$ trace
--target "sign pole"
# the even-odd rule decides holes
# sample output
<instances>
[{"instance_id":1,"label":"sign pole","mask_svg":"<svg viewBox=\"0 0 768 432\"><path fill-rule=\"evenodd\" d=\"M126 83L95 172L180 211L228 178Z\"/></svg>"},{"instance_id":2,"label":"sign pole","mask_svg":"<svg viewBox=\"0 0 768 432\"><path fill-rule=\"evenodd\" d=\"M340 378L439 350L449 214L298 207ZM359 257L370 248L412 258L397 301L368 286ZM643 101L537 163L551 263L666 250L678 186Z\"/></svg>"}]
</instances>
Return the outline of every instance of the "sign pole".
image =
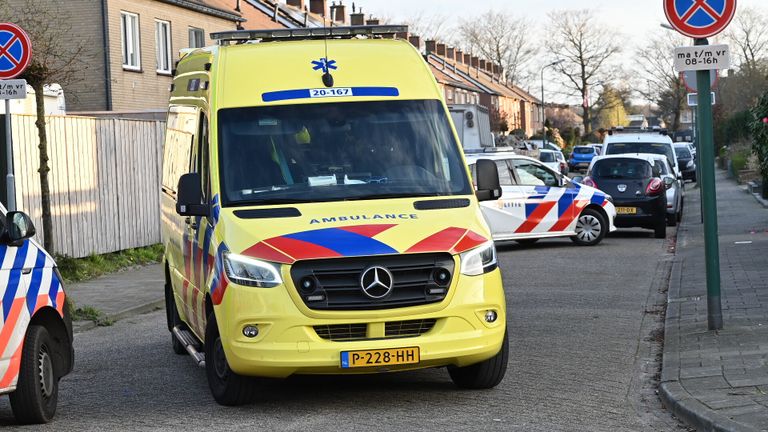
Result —
<instances>
[{"instance_id":1,"label":"sign pole","mask_svg":"<svg viewBox=\"0 0 768 432\"><path fill-rule=\"evenodd\" d=\"M715 179L713 118L709 70L697 70L698 104L697 108L698 116L699 158L701 162L701 183L702 205L704 220L706 273L707 288L708 326L709 330L721 330L723 326L721 298L721 289L718 228L716 190ZM696 39L695 46L708 45L708 39Z\"/></svg>"},{"instance_id":2,"label":"sign pole","mask_svg":"<svg viewBox=\"0 0 768 432\"><path fill-rule=\"evenodd\" d=\"M10 99L5 99L5 128L7 171L6 181L7 205L7 211L16 211L15 194L15 182L13 168L13 154L11 122Z\"/></svg>"}]
</instances>

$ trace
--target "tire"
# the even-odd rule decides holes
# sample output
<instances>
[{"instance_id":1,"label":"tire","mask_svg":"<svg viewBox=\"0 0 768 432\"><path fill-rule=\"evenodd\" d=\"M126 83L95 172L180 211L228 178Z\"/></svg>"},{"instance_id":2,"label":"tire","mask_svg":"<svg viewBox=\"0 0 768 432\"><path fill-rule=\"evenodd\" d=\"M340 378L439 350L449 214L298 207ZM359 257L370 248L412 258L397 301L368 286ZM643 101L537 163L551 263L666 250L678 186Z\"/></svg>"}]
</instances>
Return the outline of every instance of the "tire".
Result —
<instances>
[{"instance_id":1,"label":"tire","mask_svg":"<svg viewBox=\"0 0 768 432\"><path fill-rule=\"evenodd\" d=\"M520 240L516 240L516 244L517 243L523 246L529 246L533 245L539 241L539 239L522 239Z\"/></svg>"},{"instance_id":2,"label":"tire","mask_svg":"<svg viewBox=\"0 0 768 432\"><path fill-rule=\"evenodd\" d=\"M580 246L593 246L599 244L603 239L607 233L608 229L607 223L605 217L598 211L587 207L579 216L576 227L576 235L571 237L571 241Z\"/></svg>"},{"instance_id":3,"label":"tire","mask_svg":"<svg viewBox=\"0 0 768 432\"><path fill-rule=\"evenodd\" d=\"M658 239L665 239L666 237L666 225L665 221L659 224L658 224L654 230L654 237Z\"/></svg>"},{"instance_id":4,"label":"tire","mask_svg":"<svg viewBox=\"0 0 768 432\"><path fill-rule=\"evenodd\" d=\"M493 357L480 363L464 367L449 366L448 371L451 378L455 385L459 388L477 390L494 388L502 381L505 375L507 367L509 352L509 343L506 331L500 352Z\"/></svg>"},{"instance_id":5,"label":"tire","mask_svg":"<svg viewBox=\"0 0 768 432\"><path fill-rule=\"evenodd\" d=\"M678 217L679 212L674 214L669 214L669 212L666 216L666 225L669 227L674 227L677 225Z\"/></svg>"},{"instance_id":6,"label":"tire","mask_svg":"<svg viewBox=\"0 0 768 432\"><path fill-rule=\"evenodd\" d=\"M683 213L684 209L684 200L682 200L681 199L680 208L677 214L676 215L677 221L678 223L682 222Z\"/></svg>"},{"instance_id":7,"label":"tire","mask_svg":"<svg viewBox=\"0 0 768 432\"><path fill-rule=\"evenodd\" d=\"M58 385L59 377L56 372L53 358L57 355L54 351L57 346L52 339L46 328L38 325L33 325L28 328L24 341L19 377L16 390L10 394L10 403L16 420L22 424L41 424L49 422L55 416L59 389Z\"/></svg>"},{"instance_id":8,"label":"tire","mask_svg":"<svg viewBox=\"0 0 768 432\"><path fill-rule=\"evenodd\" d=\"M205 351L206 365L206 374L210 390L217 403L226 406L237 406L252 403L256 395L253 379L236 374L229 368L220 338L215 314L211 313L207 318Z\"/></svg>"},{"instance_id":9,"label":"tire","mask_svg":"<svg viewBox=\"0 0 768 432\"><path fill-rule=\"evenodd\" d=\"M165 302L167 322L168 328L171 332L172 348L174 353L178 355L187 355L188 353L184 346L173 333L172 330L175 326L184 325L179 316L178 311L170 282L169 280L166 280L165 291Z\"/></svg>"}]
</instances>

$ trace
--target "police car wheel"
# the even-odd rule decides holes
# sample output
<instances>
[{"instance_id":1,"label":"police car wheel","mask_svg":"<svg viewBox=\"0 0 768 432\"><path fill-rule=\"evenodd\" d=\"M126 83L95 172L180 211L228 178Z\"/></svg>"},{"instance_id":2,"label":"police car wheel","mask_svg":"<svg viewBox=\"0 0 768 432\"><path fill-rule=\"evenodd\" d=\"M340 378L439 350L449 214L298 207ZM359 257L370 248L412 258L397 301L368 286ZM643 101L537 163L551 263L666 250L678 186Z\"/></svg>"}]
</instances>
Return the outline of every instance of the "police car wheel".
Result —
<instances>
[{"instance_id":1,"label":"police car wheel","mask_svg":"<svg viewBox=\"0 0 768 432\"><path fill-rule=\"evenodd\" d=\"M576 235L571 238L573 242L580 246L594 246L601 242L605 236L607 231L607 224L602 214L596 210L587 208L579 215L575 229Z\"/></svg>"},{"instance_id":2,"label":"police car wheel","mask_svg":"<svg viewBox=\"0 0 768 432\"><path fill-rule=\"evenodd\" d=\"M251 403L255 398L255 387L252 378L239 375L232 371L228 365L219 333L215 315L211 313L207 319L205 348L206 368L206 373L210 390L217 403L226 406L236 406Z\"/></svg>"},{"instance_id":3,"label":"police car wheel","mask_svg":"<svg viewBox=\"0 0 768 432\"><path fill-rule=\"evenodd\" d=\"M464 367L449 366L448 371L451 378L455 385L460 388L477 390L494 388L502 381L505 375L507 367L509 352L509 342L506 330L500 352L493 357L480 363Z\"/></svg>"},{"instance_id":4,"label":"police car wheel","mask_svg":"<svg viewBox=\"0 0 768 432\"><path fill-rule=\"evenodd\" d=\"M16 420L22 424L39 424L46 423L54 417L56 410L58 395L58 383L59 379L54 366L55 350L56 346L45 327L33 325L28 328L24 341L18 381L16 391L10 394L10 402Z\"/></svg>"}]
</instances>

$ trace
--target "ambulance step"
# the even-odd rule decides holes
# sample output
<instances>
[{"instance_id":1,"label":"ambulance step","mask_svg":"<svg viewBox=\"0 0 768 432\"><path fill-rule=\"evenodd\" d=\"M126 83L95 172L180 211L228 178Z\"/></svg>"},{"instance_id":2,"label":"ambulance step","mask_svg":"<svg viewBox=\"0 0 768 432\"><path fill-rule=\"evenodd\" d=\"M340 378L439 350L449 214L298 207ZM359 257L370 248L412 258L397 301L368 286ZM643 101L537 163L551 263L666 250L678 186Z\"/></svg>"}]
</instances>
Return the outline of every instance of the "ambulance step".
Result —
<instances>
[{"instance_id":1,"label":"ambulance step","mask_svg":"<svg viewBox=\"0 0 768 432\"><path fill-rule=\"evenodd\" d=\"M197 363L198 367L205 367L205 353L200 352L201 348L200 345L194 336L187 330L179 326L177 326L172 329L174 335L182 344L190 355Z\"/></svg>"}]
</instances>

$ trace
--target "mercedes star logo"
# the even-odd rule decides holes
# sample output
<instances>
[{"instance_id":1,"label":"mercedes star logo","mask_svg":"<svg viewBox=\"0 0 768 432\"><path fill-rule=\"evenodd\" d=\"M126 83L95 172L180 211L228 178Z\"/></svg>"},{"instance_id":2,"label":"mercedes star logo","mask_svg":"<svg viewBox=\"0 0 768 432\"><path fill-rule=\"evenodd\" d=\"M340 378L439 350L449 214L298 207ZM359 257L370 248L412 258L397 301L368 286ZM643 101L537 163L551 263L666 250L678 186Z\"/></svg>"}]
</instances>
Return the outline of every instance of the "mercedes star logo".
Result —
<instances>
[{"instance_id":1,"label":"mercedes star logo","mask_svg":"<svg viewBox=\"0 0 768 432\"><path fill-rule=\"evenodd\" d=\"M391 273L385 268L377 266L373 266L366 269L361 276L360 283L363 293L373 299L381 299L389 295L393 288L393 278Z\"/></svg>"},{"instance_id":2,"label":"mercedes star logo","mask_svg":"<svg viewBox=\"0 0 768 432\"><path fill-rule=\"evenodd\" d=\"M618 191L623 193L624 192L627 190L627 185L623 184L619 184L617 187Z\"/></svg>"}]
</instances>

